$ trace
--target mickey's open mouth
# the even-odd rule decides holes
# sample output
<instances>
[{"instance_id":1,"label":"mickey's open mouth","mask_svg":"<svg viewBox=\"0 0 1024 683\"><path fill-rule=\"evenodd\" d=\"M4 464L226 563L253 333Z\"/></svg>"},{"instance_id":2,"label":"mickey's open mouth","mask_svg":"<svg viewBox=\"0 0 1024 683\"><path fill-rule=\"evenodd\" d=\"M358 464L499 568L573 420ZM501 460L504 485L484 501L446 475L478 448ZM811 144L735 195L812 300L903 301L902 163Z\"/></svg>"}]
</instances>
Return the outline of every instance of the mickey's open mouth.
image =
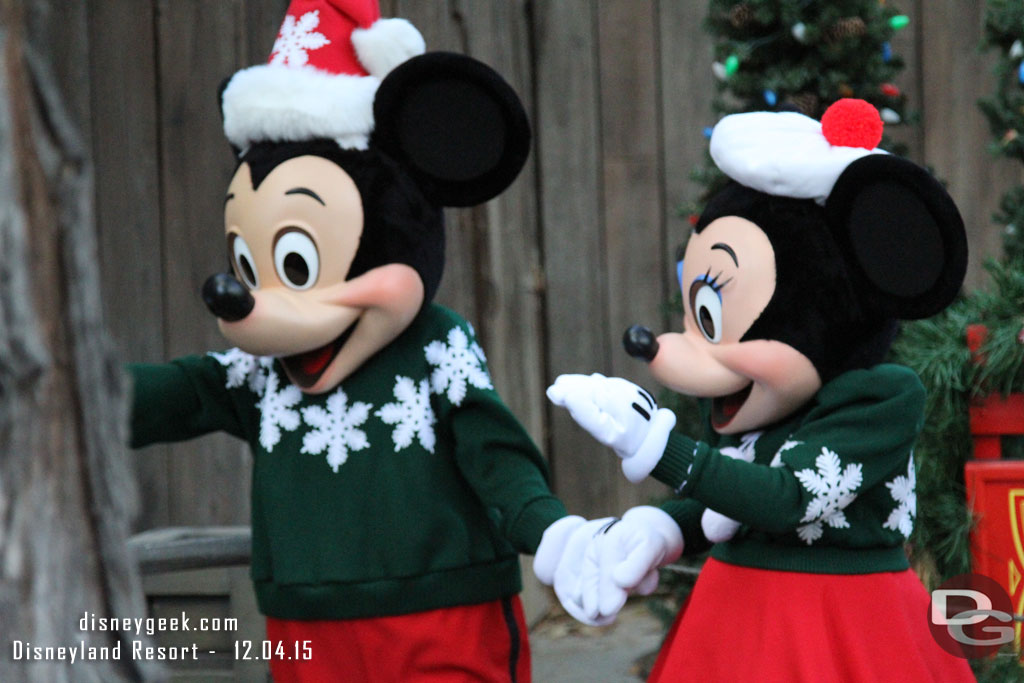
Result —
<instances>
[{"instance_id":1,"label":"mickey's open mouth","mask_svg":"<svg viewBox=\"0 0 1024 683\"><path fill-rule=\"evenodd\" d=\"M302 388L312 387L320 378L326 369L338 354L346 342L351 336L358 322L356 319L341 335L331 342L323 346L313 350L281 358L281 361L292 380Z\"/></svg>"},{"instance_id":2,"label":"mickey's open mouth","mask_svg":"<svg viewBox=\"0 0 1024 683\"><path fill-rule=\"evenodd\" d=\"M715 398L712 401L711 419L713 428L717 430L727 426L739 411L749 396L753 386L752 382L739 391L729 395Z\"/></svg>"}]
</instances>

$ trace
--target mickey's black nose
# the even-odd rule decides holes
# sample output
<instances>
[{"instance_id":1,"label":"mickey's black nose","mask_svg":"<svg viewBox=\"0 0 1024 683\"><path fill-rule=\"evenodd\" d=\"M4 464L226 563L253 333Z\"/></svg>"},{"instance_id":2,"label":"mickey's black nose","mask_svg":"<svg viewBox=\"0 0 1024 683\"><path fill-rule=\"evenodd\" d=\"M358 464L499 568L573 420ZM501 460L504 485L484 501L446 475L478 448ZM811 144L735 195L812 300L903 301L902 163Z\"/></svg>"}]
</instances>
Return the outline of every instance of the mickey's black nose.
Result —
<instances>
[{"instance_id":1,"label":"mickey's black nose","mask_svg":"<svg viewBox=\"0 0 1024 683\"><path fill-rule=\"evenodd\" d=\"M657 354L659 349L659 345L655 336L648 328L640 325L633 325L626 330L623 336L623 344L626 351L630 356L650 362L654 359Z\"/></svg>"},{"instance_id":2,"label":"mickey's black nose","mask_svg":"<svg viewBox=\"0 0 1024 683\"><path fill-rule=\"evenodd\" d=\"M207 279L202 289L202 298L211 312L220 319L229 322L235 322L244 318L251 312L255 305L255 300L248 290L234 277L228 273L218 273Z\"/></svg>"}]
</instances>

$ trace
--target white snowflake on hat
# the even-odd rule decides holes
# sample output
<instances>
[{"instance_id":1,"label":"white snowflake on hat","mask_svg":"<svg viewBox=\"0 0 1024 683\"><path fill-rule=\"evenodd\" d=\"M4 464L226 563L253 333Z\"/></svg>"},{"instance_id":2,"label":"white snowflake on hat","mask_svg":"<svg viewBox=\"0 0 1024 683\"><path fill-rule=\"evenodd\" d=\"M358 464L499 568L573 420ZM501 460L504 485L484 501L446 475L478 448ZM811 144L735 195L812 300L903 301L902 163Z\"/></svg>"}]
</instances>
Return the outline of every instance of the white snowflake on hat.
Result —
<instances>
[{"instance_id":1,"label":"white snowflake on hat","mask_svg":"<svg viewBox=\"0 0 1024 683\"><path fill-rule=\"evenodd\" d=\"M728 176L743 185L772 195L802 199L812 199L823 205L838 178L850 163L868 154L887 154L877 146L882 136L883 123L877 110L866 101L848 98L836 102L827 110L820 121L795 112L753 112L726 116L713 128L710 144L710 153L717 166Z\"/></svg>"},{"instance_id":2,"label":"white snowflake on hat","mask_svg":"<svg viewBox=\"0 0 1024 683\"><path fill-rule=\"evenodd\" d=\"M344 148L365 149L374 126L373 101L381 80L397 65L426 50L423 38L415 27L404 19L380 19L378 0L292 0L268 63L241 70L231 78L223 93L222 106L225 134L232 145L243 151L258 142L290 142L317 139L333 139Z\"/></svg>"},{"instance_id":3,"label":"white snowflake on hat","mask_svg":"<svg viewBox=\"0 0 1024 683\"><path fill-rule=\"evenodd\" d=\"M318 49L330 44L330 40L323 34L315 31L320 22L318 9L303 14L299 19L291 15L287 15L273 46L269 63L293 66L303 66L309 62L309 51Z\"/></svg>"}]
</instances>

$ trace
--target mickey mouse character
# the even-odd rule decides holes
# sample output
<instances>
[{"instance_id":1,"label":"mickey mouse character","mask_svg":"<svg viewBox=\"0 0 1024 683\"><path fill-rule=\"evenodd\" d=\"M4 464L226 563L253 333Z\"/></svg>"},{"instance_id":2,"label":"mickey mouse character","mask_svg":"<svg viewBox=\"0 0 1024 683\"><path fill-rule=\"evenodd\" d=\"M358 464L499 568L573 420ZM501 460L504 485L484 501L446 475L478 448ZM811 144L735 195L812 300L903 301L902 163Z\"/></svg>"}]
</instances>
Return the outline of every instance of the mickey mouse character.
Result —
<instances>
[{"instance_id":1,"label":"mickey mouse character","mask_svg":"<svg viewBox=\"0 0 1024 683\"><path fill-rule=\"evenodd\" d=\"M466 56L424 52L422 36L404 19L381 20L375 0L292 1L269 63L237 72L222 91L223 127L240 161L224 200L225 239L232 272L213 275L202 292L232 350L155 365L131 365L135 386L132 445L187 439L220 429L248 441L253 451L251 575L274 655L270 669L278 681L530 681L529 653L521 604L518 553L534 553L548 527L543 556L557 556L569 530L581 524L548 489L545 464L533 443L493 389L483 352L466 320L431 302L442 276L444 253L443 206L471 206L497 195L515 179L529 152L529 126L518 97L492 69Z\"/></svg>"},{"instance_id":2,"label":"mickey mouse character","mask_svg":"<svg viewBox=\"0 0 1024 683\"><path fill-rule=\"evenodd\" d=\"M591 621L608 621L621 606L627 592L680 553L712 550L691 596L673 628L649 680L922 681L973 680L965 661L943 651L928 631L929 596L909 566L903 547L911 532L916 511L912 449L922 423L925 390L912 370L882 362L900 320L931 316L953 300L966 268L966 240L959 212L941 185L920 167L877 149L883 125L872 105L859 100L841 100L819 122L793 112L759 112L727 116L713 129L710 154L731 182L709 201L677 266L684 307L683 332L655 336L643 327L631 327L624 336L628 353L646 361L654 379L671 390L699 397L707 430L703 441L672 431L676 419L633 383L600 375L559 377L548 392L579 424L621 456L624 473L634 483L651 476L668 485L678 497L660 507L633 508L618 523L561 562L579 567L579 554L598 559L568 595L573 609Z\"/></svg>"}]
</instances>

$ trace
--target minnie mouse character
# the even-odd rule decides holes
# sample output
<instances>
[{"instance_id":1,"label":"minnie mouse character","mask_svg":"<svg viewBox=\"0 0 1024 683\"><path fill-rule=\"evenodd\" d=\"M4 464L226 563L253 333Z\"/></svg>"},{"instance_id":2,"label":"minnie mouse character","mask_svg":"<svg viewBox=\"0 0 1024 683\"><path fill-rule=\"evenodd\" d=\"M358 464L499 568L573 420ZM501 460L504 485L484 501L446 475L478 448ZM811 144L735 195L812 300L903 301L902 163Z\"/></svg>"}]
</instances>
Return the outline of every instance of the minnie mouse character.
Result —
<instances>
[{"instance_id":1,"label":"minnie mouse character","mask_svg":"<svg viewBox=\"0 0 1024 683\"><path fill-rule=\"evenodd\" d=\"M792 112L737 114L720 120L711 137L711 157L732 181L709 201L677 266L684 307L683 332L654 335L640 326L626 331L626 351L646 361L653 376L666 388L699 398L707 430L703 441L673 431L675 418L630 381L596 375L560 376L548 392L577 422L621 457L624 474L635 483L650 475L671 487L677 498L659 507L634 508L618 523L561 562L580 567L579 553L594 559L575 586L562 587L574 611L593 621L609 620L635 585L651 582L657 567L677 557L686 538L686 552L712 551L689 600L669 635L650 681L972 680L966 661L948 654L931 638L928 623L929 596L909 566L904 549L916 513L912 448L922 423L925 392L918 378L907 368L882 362L900 320L926 317L943 309L956 296L966 269L966 240L959 212L941 185L920 167L877 149L883 124L872 106L860 100L841 100L819 122Z\"/></svg>"},{"instance_id":2,"label":"minnie mouse character","mask_svg":"<svg viewBox=\"0 0 1024 683\"><path fill-rule=\"evenodd\" d=\"M518 553L534 553L546 529L542 556L557 556L569 530L581 525L550 492L542 456L492 387L483 352L466 320L432 302L444 268L443 206L475 205L497 195L516 178L529 152L529 125L518 97L492 69L466 56L424 52L420 33L403 19L380 20L376 0L293 0L269 63L235 73L221 93L224 128L240 162L225 196L225 238L232 272L211 276L202 295L234 350L157 365L131 365L135 384L132 445L187 439L220 429L248 441L254 454L252 493L252 578L273 651L272 674L279 681L530 681L529 654L521 605Z\"/></svg>"}]
</instances>

